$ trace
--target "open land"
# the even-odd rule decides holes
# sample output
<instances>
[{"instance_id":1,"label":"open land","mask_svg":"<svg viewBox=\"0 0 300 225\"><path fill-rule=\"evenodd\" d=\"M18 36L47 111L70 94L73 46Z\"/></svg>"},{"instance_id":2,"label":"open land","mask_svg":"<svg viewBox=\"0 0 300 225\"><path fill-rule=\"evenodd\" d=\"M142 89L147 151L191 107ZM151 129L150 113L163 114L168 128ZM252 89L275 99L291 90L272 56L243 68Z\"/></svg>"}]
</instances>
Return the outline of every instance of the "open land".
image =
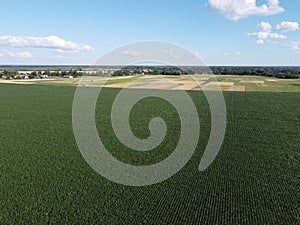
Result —
<instances>
[{"instance_id":1,"label":"open land","mask_svg":"<svg viewBox=\"0 0 300 225\"><path fill-rule=\"evenodd\" d=\"M154 76L135 76L113 77L106 81L107 78L101 77L86 77L84 83L87 86L99 86L113 88L126 88L152 89L175 90L201 90L200 86L205 85L206 89L210 89L214 90L215 86L220 86L223 91L237 91L241 92L245 91L277 92L300 92L300 79L279 79L256 76L243 76L217 75L215 80L207 75L193 75L194 79L187 75L175 76L156 75ZM69 85L74 86L78 85L80 78L75 78L67 79L59 77L52 77L54 78L42 79L14 80L0 80L0 83L27 84L64 85Z\"/></svg>"},{"instance_id":2,"label":"open land","mask_svg":"<svg viewBox=\"0 0 300 225\"><path fill-rule=\"evenodd\" d=\"M227 110L227 129L224 143L214 163L206 171L199 173L198 167L207 143L210 130L210 110L203 92L199 91L188 91L197 108L201 125L200 138L192 160L175 176L159 184L143 187L129 187L116 184L102 177L92 170L82 157L75 141L72 126L72 108L76 79L60 79L37 81L33 84L0 84L0 136L1 140L0 151L0 192L0 220L2 224L194 224L299 224L300 155L299 150L300 114L300 93L292 92L299 90L298 81L267 81L263 78L252 79L263 80L268 87L263 86L259 83L245 83L246 92L224 92ZM115 88L104 88L98 100L95 119L100 137L113 156L124 162L136 165L150 165L166 158L173 150L180 135L180 121L177 113L172 106L157 98L148 98L138 103L131 112L132 131L140 138L146 138L149 134L148 123L152 117L161 116L169 127L166 137L162 144L152 151L140 153L127 148L119 142L114 133L110 120L112 103L121 89ZM232 88L242 89L239 78L218 77L218 82L233 82L234 85L222 85L225 89ZM110 85L123 85L127 79L113 78ZM257 92L257 90L268 91L272 90L277 86L290 93L266 92ZM178 83L185 82L184 78L174 78ZM171 92L176 90L165 90Z\"/></svg>"}]
</instances>

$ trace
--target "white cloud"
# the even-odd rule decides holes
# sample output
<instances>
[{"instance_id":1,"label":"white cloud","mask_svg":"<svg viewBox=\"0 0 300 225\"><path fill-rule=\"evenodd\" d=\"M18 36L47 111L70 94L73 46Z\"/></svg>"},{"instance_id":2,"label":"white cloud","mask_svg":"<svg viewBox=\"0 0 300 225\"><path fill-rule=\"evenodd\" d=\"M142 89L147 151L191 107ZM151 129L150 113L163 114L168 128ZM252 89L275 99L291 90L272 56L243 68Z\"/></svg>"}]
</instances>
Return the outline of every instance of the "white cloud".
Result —
<instances>
[{"instance_id":1,"label":"white cloud","mask_svg":"<svg viewBox=\"0 0 300 225\"><path fill-rule=\"evenodd\" d=\"M272 26L270 23L264 22L262 22L258 24L258 27L262 28L262 31L259 32L247 33L248 36L252 36L257 38L256 43L261 45L265 43L266 40L273 39L285 39L288 37L282 34L279 34L272 31Z\"/></svg>"},{"instance_id":2,"label":"white cloud","mask_svg":"<svg viewBox=\"0 0 300 225\"><path fill-rule=\"evenodd\" d=\"M269 34L269 32L265 32L263 31L261 32L247 33L248 36L253 36L258 38L258 40L263 40L268 38Z\"/></svg>"},{"instance_id":3,"label":"white cloud","mask_svg":"<svg viewBox=\"0 0 300 225\"><path fill-rule=\"evenodd\" d=\"M16 58L30 58L34 57L32 55L32 53L25 51L23 52L7 52L7 54L9 57Z\"/></svg>"},{"instance_id":4,"label":"white cloud","mask_svg":"<svg viewBox=\"0 0 300 225\"><path fill-rule=\"evenodd\" d=\"M295 53L296 54L300 54L300 42L298 41L279 41L287 38L287 36L279 33L273 32L272 25L266 22L262 22L257 25L263 30L259 32L249 33L247 33L248 36L252 36L257 38L258 39L254 43L261 45L265 44L266 42L272 44L284 47L289 49ZM300 30L300 25L296 22L290 22L284 21L282 22L276 26L276 28L279 32L283 32Z\"/></svg>"},{"instance_id":5,"label":"white cloud","mask_svg":"<svg viewBox=\"0 0 300 225\"><path fill-rule=\"evenodd\" d=\"M266 22L262 22L257 25L263 29L263 31L267 32L271 32L272 30L272 25L270 23Z\"/></svg>"},{"instance_id":6,"label":"white cloud","mask_svg":"<svg viewBox=\"0 0 300 225\"><path fill-rule=\"evenodd\" d=\"M145 54L145 52L137 51L123 51L119 53L123 54L121 55L132 57L138 57L146 55Z\"/></svg>"},{"instance_id":7,"label":"white cloud","mask_svg":"<svg viewBox=\"0 0 300 225\"><path fill-rule=\"evenodd\" d=\"M270 33L269 36L270 38L275 39L285 39L288 37L286 36L281 34L275 33Z\"/></svg>"},{"instance_id":8,"label":"white cloud","mask_svg":"<svg viewBox=\"0 0 300 225\"><path fill-rule=\"evenodd\" d=\"M299 30L299 26L298 22L294 22L284 21L282 22L275 27L277 28L275 29L280 30L284 32L293 31Z\"/></svg>"},{"instance_id":9,"label":"white cloud","mask_svg":"<svg viewBox=\"0 0 300 225\"><path fill-rule=\"evenodd\" d=\"M53 52L54 53L58 55L69 55L73 53L73 54L78 53L81 51L79 50L70 50L58 49L54 49Z\"/></svg>"},{"instance_id":10,"label":"white cloud","mask_svg":"<svg viewBox=\"0 0 300 225\"><path fill-rule=\"evenodd\" d=\"M284 11L284 10L279 4L279 0L267 0L268 2L269 3L258 6L256 0L208 0L208 7L214 12L216 12L231 20L237 21L238 20L244 18L246 18L253 15L258 16L268 16L280 13Z\"/></svg>"},{"instance_id":11,"label":"white cloud","mask_svg":"<svg viewBox=\"0 0 300 225\"><path fill-rule=\"evenodd\" d=\"M241 55L241 53L242 52L238 51L234 53L237 55Z\"/></svg>"},{"instance_id":12,"label":"white cloud","mask_svg":"<svg viewBox=\"0 0 300 225\"><path fill-rule=\"evenodd\" d=\"M265 41L261 39L257 40L256 39L255 43L261 45L265 44Z\"/></svg>"},{"instance_id":13,"label":"white cloud","mask_svg":"<svg viewBox=\"0 0 300 225\"><path fill-rule=\"evenodd\" d=\"M228 52L224 52L222 56L222 58L226 58L230 55L229 54Z\"/></svg>"},{"instance_id":14,"label":"white cloud","mask_svg":"<svg viewBox=\"0 0 300 225\"><path fill-rule=\"evenodd\" d=\"M248 36L252 36L257 37L259 41L262 41L270 38L273 39L285 39L288 37L286 36L281 34L268 32L262 31L261 32L247 33Z\"/></svg>"},{"instance_id":15,"label":"white cloud","mask_svg":"<svg viewBox=\"0 0 300 225\"><path fill-rule=\"evenodd\" d=\"M50 60L56 59L71 60L76 60L79 58L73 55L67 54L56 54L48 57L44 57L47 59L52 59Z\"/></svg>"},{"instance_id":16,"label":"white cloud","mask_svg":"<svg viewBox=\"0 0 300 225\"><path fill-rule=\"evenodd\" d=\"M271 42L272 44L284 47L289 49L295 53L296 54L300 54L300 42L296 41L288 41L284 42Z\"/></svg>"},{"instance_id":17,"label":"white cloud","mask_svg":"<svg viewBox=\"0 0 300 225\"><path fill-rule=\"evenodd\" d=\"M88 51L92 49L89 45L84 45L78 44L74 42L65 40L57 36L36 37L32 36L0 36L0 45L4 46L19 47L27 47L42 48L57 49L69 51Z\"/></svg>"},{"instance_id":18,"label":"white cloud","mask_svg":"<svg viewBox=\"0 0 300 225\"><path fill-rule=\"evenodd\" d=\"M285 47L286 47L290 49L296 53L296 54L300 54L300 42L292 41L294 42L286 42L281 45Z\"/></svg>"}]
</instances>

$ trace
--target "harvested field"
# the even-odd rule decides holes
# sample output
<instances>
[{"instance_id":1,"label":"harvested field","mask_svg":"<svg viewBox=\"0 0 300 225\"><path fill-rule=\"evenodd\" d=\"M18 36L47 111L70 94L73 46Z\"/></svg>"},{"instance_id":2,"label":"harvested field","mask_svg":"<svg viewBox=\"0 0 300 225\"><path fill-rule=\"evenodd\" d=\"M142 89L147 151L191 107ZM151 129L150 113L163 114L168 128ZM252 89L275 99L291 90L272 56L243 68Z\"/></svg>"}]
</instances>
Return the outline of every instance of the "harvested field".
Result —
<instances>
[{"instance_id":1,"label":"harvested field","mask_svg":"<svg viewBox=\"0 0 300 225\"><path fill-rule=\"evenodd\" d=\"M156 89L169 90L175 88L177 85L175 83L171 83L163 80L156 80L158 81L145 82L141 82L133 83L126 87L130 88L147 89Z\"/></svg>"},{"instance_id":2,"label":"harvested field","mask_svg":"<svg viewBox=\"0 0 300 225\"><path fill-rule=\"evenodd\" d=\"M199 85L194 82L188 82L181 84L178 86L172 89L175 90L192 90L198 87L198 86Z\"/></svg>"},{"instance_id":3,"label":"harvested field","mask_svg":"<svg viewBox=\"0 0 300 225\"><path fill-rule=\"evenodd\" d=\"M249 84L264 84L265 82L266 81L258 80L241 80L240 83Z\"/></svg>"},{"instance_id":4,"label":"harvested field","mask_svg":"<svg viewBox=\"0 0 300 225\"><path fill-rule=\"evenodd\" d=\"M230 87L228 91L237 92L244 92L246 90L245 86L233 86L231 87Z\"/></svg>"},{"instance_id":5,"label":"harvested field","mask_svg":"<svg viewBox=\"0 0 300 225\"><path fill-rule=\"evenodd\" d=\"M239 88L234 86L245 86L245 91L282 92L300 92L300 84L298 79L292 79L288 80L284 79L267 78L254 76L255 77L243 76L216 76L217 81L212 80L212 76L204 75L177 76L163 75L152 75L150 76L146 75L144 76L125 76L109 77L111 78L92 76L88 77L84 77L84 82L80 84L87 87L90 87L128 88L151 89L176 90L201 90L200 86L205 87L206 90L220 90L220 88L224 91L242 91L243 88ZM67 79L59 77L53 77L46 79L15 80L0 80L0 83L9 84L40 84L44 85L69 86L76 86L80 78Z\"/></svg>"},{"instance_id":6,"label":"harvested field","mask_svg":"<svg viewBox=\"0 0 300 225\"><path fill-rule=\"evenodd\" d=\"M234 84L234 82L211 82L209 83L208 84L208 85L217 86L233 86Z\"/></svg>"}]
</instances>

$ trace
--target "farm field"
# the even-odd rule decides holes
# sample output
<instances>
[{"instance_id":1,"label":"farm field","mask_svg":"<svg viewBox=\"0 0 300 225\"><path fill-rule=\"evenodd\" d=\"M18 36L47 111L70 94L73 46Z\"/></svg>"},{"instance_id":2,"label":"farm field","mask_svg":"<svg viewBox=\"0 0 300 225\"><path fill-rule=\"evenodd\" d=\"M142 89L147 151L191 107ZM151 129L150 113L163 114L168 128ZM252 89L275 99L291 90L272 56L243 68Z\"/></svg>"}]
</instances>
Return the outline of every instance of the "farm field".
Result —
<instances>
[{"instance_id":1,"label":"farm field","mask_svg":"<svg viewBox=\"0 0 300 225\"><path fill-rule=\"evenodd\" d=\"M0 215L0 224L300 224L300 138L300 104L299 81L291 81L261 78L244 78L218 76L218 82L223 82L224 95L227 107L228 126L224 143L214 163L204 172L198 172L198 166L208 140L210 128L210 110L204 95L201 91L193 90L188 92L196 104L201 124L200 140L192 160L175 176L161 183L145 187L129 187L116 184L102 177L92 170L82 157L75 141L72 128L72 105L77 81L70 79L59 81L37 81L30 84L0 84ZM133 132L140 138L145 138L149 133L147 126L150 119L157 116L163 117L169 127L166 138L160 146L152 152L138 153L124 147L115 137L110 121L110 112L113 101L126 80L116 79L109 84L111 88L104 88L96 108L96 120L98 131L105 145L117 159L136 165L150 165L163 159L172 152L180 134L180 125L178 115L172 107L164 101L154 98L149 98L140 102L134 107L131 115ZM241 87L236 88L237 92L229 91L232 86L245 86L245 93Z\"/></svg>"},{"instance_id":2,"label":"farm field","mask_svg":"<svg viewBox=\"0 0 300 225\"><path fill-rule=\"evenodd\" d=\"M219 84L223 91L238 92L281 92L300 92L300 79L282 79L257 76L242 76L216 75L217 83L208 75L196 75L195 77L200 83L209 85L212 89ZM111 77L104 85L104 78L98 77L90 77L86 78L87 86L102 86L110 88L122 88L126 87L131 88L175 90L201 90L195 81L190 76L165 76L161 75L149 76L144 76ZM63 85L76 86L79 82L79 78L67 79L55 77L57 78L43 79L21 80L0 80L0 83L27 84ZM172 82L171 84L168 80Z\"/></svg>"}]
</instances>

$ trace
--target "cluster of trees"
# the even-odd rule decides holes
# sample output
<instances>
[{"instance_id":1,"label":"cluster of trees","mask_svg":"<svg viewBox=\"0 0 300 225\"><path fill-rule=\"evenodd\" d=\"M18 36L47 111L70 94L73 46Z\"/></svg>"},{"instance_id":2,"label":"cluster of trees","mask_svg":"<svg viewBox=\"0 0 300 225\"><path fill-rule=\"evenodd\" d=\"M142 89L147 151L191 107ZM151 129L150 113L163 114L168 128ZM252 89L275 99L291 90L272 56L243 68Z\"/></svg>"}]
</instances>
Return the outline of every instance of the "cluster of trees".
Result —
<instances>
[{"instance_id":1,"label":"cluster of trees","mask_svg":"<svg viewBox=\"0 0 300 225\"><path fill-rule=\"evenodd\" d=\"M113 74L113 76L120 76L139 75L174 75L176 76L186 74L183 70L175 67L126 67L126 68L116 71Z\"/></svg>"},{"instance_id":2,"label":"cluster of trees","mask_svg":"<svg viewBox=\"0 0 300 225\"><path fill-rule=\"evenodd\" d=\"M46 70L35 70L29 74L28 75L30 79L41 77L44 75L51 76L63 77L64 76L70 76L77 77L82 75L81 73L76 70L72 69L68 70L59 70L51 71L48 69ZM4 76L8 79L17 75L19 71L15 70L5 70L1 72L0 73L0 77Z\"/></svg>"},{"instance_id":3,"label":"cluster of trees","mask_svg":"<svg viewBox=\"0 0 300 225\"><path fill-rule=\"evenodd\" d=\"M187 74L204 74L227 75L252 76L263 76L280 78L287 79L295 79L300 78L300 67L235 67L237 66L227 67L218 66L207 68L209 67L198 67L188 66L179 68L170 66L129 66L119 70L115 67L95 68L95 70L100 72L92 74L89 73L88 75L101 76L105 76L109 75L118 76L143 75L173 75L175 76ZM53 68L51 71L50 68L46 68L46 70L42 68L37 68L30 74L30 78L35 78L43 75L63 77L64 76L71 76L76 77L81 76L85 74L83 68L69 68ZM16 69L6 69L0 73L1 76L12 77L16 75L18 70ZM103 73L100 71L106 71Z\"/></svg>"},{"instance_id":4,"label":"cluster of trees","mask_svg":"<svg viewBox=\"0 0 300 225\"><path fill-rule=\"evenodd\" d=\"M117 76L140 75L174 75L195 74L204 74L227 75L252 76L263 76L280 78L287 79L296 79L300 77L300 67L221 67L215 66L217 67L183 67L179 68L173 67L127 67L118 71L114 72L113 76Z\"/></svg>"},{"instance_id":5,"label":"cluster of trees","mask_svg":"<svg viewBox=\"0 0 300 225\"><path fill-rule=\"evenodd\" d=\"M12 70L5 70L0 73L1 78L3 76L9 77L13 77L18 74L17 73L17 72Z\"/></svg>"},{"instance_id":6,"label":"cluster of trees","mask_svg":"<svg viewBox=\"0 0 300 225\"><path fill-rule=\"evenodd\" d=\"M295 79L299 78L300 74L300 67L211 67L212 72L217 75L238 75L257 76L261 76L274 77L288 79Z\"/></svg>"},{"instance_id":7,"label":"cluster of trees","mask_svg":"<svg viewBox=\"0 0 300 225\"><path fill-rule=\"evenodd\" d=\"M62 70L64 71L59 70L51 71L48 69L45 71L33 71L30 76L30 78L34 78L38 77L42 75L54 76L61 77L66 76L70 76L77 77L81 75L77 70L69 69L71 70Z\"/></svg>"}]
</instances>

